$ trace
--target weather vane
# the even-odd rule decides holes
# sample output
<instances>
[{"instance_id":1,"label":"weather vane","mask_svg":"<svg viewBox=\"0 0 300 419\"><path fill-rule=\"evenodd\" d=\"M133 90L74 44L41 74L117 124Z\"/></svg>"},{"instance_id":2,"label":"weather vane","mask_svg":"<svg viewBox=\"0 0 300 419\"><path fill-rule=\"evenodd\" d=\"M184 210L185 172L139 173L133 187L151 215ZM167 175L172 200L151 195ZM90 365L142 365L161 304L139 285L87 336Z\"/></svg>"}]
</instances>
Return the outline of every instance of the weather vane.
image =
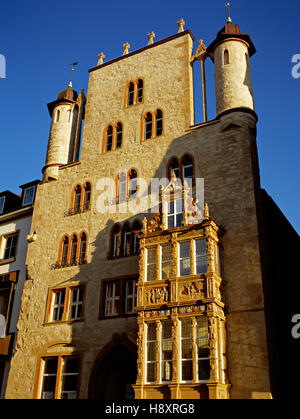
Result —
<instances>
[{"instance_id":1,"label":"weather vane","mask_svg":"<svg viewBox=\"0 0 300 419\"><path fill-rule=\"evenodd\" d=\"M71 73L69 85L70 86L72 87L72 75L75 69L74 67L79 63L75 62L71 64L70 65L72 66L71 71Z\"/></svg>"},{"instance_id":2,"label":"weather vane","mask_svg":"<svg viewBox=\"0 0 300 419\"><path fill-rule=\"evenodd\" d=\"M232 23L232 21L230 15L229 6L230 8L230 3L228 2L226 3L227 11L227 23Z\"/></svg>"}]
</instances>

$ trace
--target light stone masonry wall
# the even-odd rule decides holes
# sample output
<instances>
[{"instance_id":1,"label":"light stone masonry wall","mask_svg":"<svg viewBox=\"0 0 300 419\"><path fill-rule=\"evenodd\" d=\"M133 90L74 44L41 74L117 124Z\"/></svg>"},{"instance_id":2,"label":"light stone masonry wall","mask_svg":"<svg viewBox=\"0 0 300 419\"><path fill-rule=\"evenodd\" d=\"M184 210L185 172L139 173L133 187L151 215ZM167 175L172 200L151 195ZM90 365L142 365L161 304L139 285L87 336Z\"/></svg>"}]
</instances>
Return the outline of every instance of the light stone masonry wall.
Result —
<instances>
[{"instance_id":1,"label":"light stone masonry wall","mask_svg":"<svg viewBox=\"0 0 300 419\"><path fill-rule=\"evenodd\" d=\"M119 169L135 167L148 184L153 177L165 177L167 163L172 156L182 157L187 151L195 157L195 175L205 179L205 200L209 206L211 214L226 230L223 242L224 279L226 283L227 337L227 370L231 387L231 397L269 397L270 393L261 274L259 253L255 195L259 186L259 177L252 163L256 145L253 137L256 121L250 113L237 112L191 129L193 122L193 83L190 59L192 52L192 40L188 33L90 72L81 162L61 167L58 180L38 185L31 230L37 231L37 240L29 245L27 260L29 277L23 292L18 338L8 383L7 398L31 398L35 396L40 357L51 354L78 353L82 356L79 397L86 398L92 366L101 350L111 341L113 333L126 333L130 341L136 342L136 317L98 320L102 279L138 273L138 257L134 256L112 260L107 259L110 231L116 221L143 219L144 214L102 214L97 211L97 200L102 192L95 189L100 177L116 178ZM84 321L67 324L45 325L46 303L49 287L81 282L86 285ZM58 258L59 243L64 234L79 233L84 230L88 234L88 264L53 270L51 266ZM70 206L71 194L75 184L89 181L92 186L91 211L64 218L64 213ZM159 107L164 115L164 131L161 137L141 141L141 117L147 111L154 111ZM102 154L103 135L106 125L122 120L124 128L124 140L122 149ZM144 102L128 108L124 106L126 84L139 78L144 80Z\"/></svg>"}]
</instances>

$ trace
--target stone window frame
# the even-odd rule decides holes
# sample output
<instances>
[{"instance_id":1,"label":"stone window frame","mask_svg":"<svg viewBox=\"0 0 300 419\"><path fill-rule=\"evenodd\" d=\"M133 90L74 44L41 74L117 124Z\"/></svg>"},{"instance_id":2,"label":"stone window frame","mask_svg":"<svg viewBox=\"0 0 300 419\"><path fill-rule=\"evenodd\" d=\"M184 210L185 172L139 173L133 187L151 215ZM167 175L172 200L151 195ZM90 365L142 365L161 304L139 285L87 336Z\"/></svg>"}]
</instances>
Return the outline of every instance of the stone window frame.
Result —
<instances>
[{"instance_id":1,"label":"stone window frame","mask_svg":"<svg viewBox=\"0 0 300 419\"><path fill-rule=\"evenodd\" d=\"M115 201L117 204L121 204L128 201L129 200L135 199L137 194L138 188L138 183L137 181L139 176L138 171L135 167L131 167L126 173L123 169L118 173L115 179L116 195ZM122 198L120 201L120 180L121 176L122 176L123 183L122 181L123 189L122 194ZM135 188L132 188L133 182L135 179Z\"/></svg>"},{"instance_id":2,"label":"stone window frame","mask_svg":"<svg viewBox=\"0 0 300 419\"><path fill-rule=\"evenodd\" d=\"M85 302L86 288L86 284L80 283L73 283L62 287L53 287L48 290L47 304L46 305L47 309L45 317L45 325L50 325L60 323L71 323L85 320L84 319ZM81 305L80 317L72 318L71 313L71 308L72 304L71 299L73 290L82 290L82 301L76 301L77 305ZM59 303L59 306L62 310L61 315L59 319L53 317L53 313L55 306L55 295L59 293L63 294L63 301Z\"/></svg>"},{"instance_id":3,"label":"stone window frame","mask_svg":"<svg viewBox=\"0 0 300 419\"><path fill-rule=\"evenodd\" d=\"M81 234L73 233L70 235L64 234L60 242L57 262L51 266L52 269L69 267L74 266L85 264L87 263L87 250L88 236L87 231L83 230L79 233ZM77 241L76 252L76 257L71 260L72 251L73 247L73 241L76 236ZM62 259L65 254L64 260ZM65 243L67 240L67 246Z\"/></svg>"},{"instance_id":4,"label":"stone window frame","mask_svg":"<svg viewBox=\"0 0 300 419\"><path fill-rule=\"evenodd\" d=\"M102 148L102 153L105 154L114 151L119 150L123 148L124 140L124 122L120 120L114 123L114 124L110 122L106 127L104 130ZM107 149L108 129L110 128L112 128L111 148L109 150ZM117 136L120 132L120 130L118 133L118 128L119 128L121 127L121 142L119 146L117 140Z\"/></svg>"},{"instance_id":5,"label":"stone window frame","mask_svg":"<svg viewBox=\"0 0 300 419\"><path fill-rule=\"evenodd\" d=\"M132 106L144 103L144 91L145 83L143 78L141 77L140 77L134 81L131 80L127 85L126 88L125 95L125 99L124 104L125 102L125 108L129 108ZM142 89L141 100L138 100L138 91ZM133 93L132 94L132 103L129 103L129 93ZM142 82L142 86L140 89L138 85L141 81ZM129 90L133 85L133 90L130 92Z\"/></svg>"},{"instance_id":6,"label":"stone window frame","mask_svg":"<svg viewBox=\"0 0 300 419\"><path fill-rule=\"evenodd\" d=\"M157 108L154 112L148 111L144 112L141 122L141 142L143 142L148 141L152 139L157 138L164 136L164 112L161 108ZM151 136L147 138L146 137L146 121L147 115L151 115L152 118L151 123ZM157 133L157 122L161 120L161 131L158 135ZM161 117L158 121L157 116L158 112L161 112Z\"/></svg>"},{"instance_id":7,"label":"stone window frame","mask_svg":"<svg viewBox=\"0 0 300 419\"><path fill-rule=\"evenodd\" d=\"M92 183L88 180L82 185L79 183L76 184L72 191L70 204L70 208L64 214L65 217L74 215L82 213L91 210L92 187Z\"/></svg>"},{"instance_id":8,"label":"stone window frame","mask_svg":"<svg viewBox=\"0 0 300 419\"><path fill-rule=\"evenodd\" d=\"M170 181L171 179L173 170L172 169L172 164L177 163L179 177L178 177L175 172L176 177L180 179L183 185L185 179L190 179L190 177L184 177L184 160L185 158L189 158L191 159L192 173L192 185L194 185L195 181L195 160L192 154L188 153L185 153L180 159L175 156L171 157L168 162L167 165L167 177Z\"/></svg>"},{"instance_id":9,"label":"stone window frame","mask_svg":"<svg viewBox=\"0 0 300 419\"><path fill-rule=\"evenodd\" d=\"M137 289L138 275L127 275L103 279L102 282L100 294L100 299L99 314L98 318L102 320L105 319L119 318L124 317L137 316L137 312L133 310L131 312L127 310L128 304L128 299L133 299L135 303L133 305L133 309L136 305L137 299ZM118 308L119 312L115 314L107 314L107 298L109 298L109 301L118 301L119 303ZM118 284L119 286L119 295L114 294L113 297L107 297L107 285ZM135 289L135 295L128 294L128 287L127 283L131 281L135 281L134 291Z\"/></svg>"},{"instance_id":10,"label":"stone window frame","mask_svg":"<svg viewBox=\"0 0 300 419\"><path fill-rule=\"evenodd\" d=\"M64 377L67 375L77 375L76 397L74 397L75 391L71 392L74 394L70 398L78 398L79 392L81 364L81 354L72 354L64 355L58 354L60 355L48 356L50 355L42 356L39 361L38 374L36 393L35 399L40 399L48 398L55 399L62 399L63 388L64 382ZM54 390L51 397L50 392L44 395L47 397L42 397L44 384L44 377L49 376L55 377ZM65 373L65 361L74 358L78 359L78 371L71 373ZM51 373L45 373L45 368L47 360L53 360L57 359L56 367L55 372Z\"/></svg>"}]
</instances>

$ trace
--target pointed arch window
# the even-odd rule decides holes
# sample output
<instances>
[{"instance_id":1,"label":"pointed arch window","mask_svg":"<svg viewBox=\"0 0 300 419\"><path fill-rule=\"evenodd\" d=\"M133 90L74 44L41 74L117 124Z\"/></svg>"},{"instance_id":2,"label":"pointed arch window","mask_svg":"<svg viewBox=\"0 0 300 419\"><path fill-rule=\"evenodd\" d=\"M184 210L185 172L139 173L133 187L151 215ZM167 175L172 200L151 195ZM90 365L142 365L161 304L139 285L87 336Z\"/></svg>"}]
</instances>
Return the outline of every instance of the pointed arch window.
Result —
<instances>
[{"instance_id":1,"label":"pointed arch window","mask_svg":"<svg viewBox=\"0 0 300 419\"><path fill-rule=\"evenodd\" d=\"M139 243L140 239L138 238L137 233L141 231L142 227L142 226L141 222L136 220L137 221L134 221L132 228L132 236L133 234L132 241L132 253L133 255L137 255L139 251Z\"/></svg>"},{"instance_id":2,"label":"pointed arch window","mask_svg":"<svg viewBox=\"0 0 300 419\"><path fill-rule=\"evenodd\" d=\"M131 253L131 230L130 225L129 223L125 223L122 230L122 255L127 256L129 256Z\"/></svg>"},{"instance_id":3,"label":"pointed arch window","mask_svg":"<svg viewBox=\"0 0 300 419\"><path fill-rule=\"evenodd\" d=\"M80 211L81 201L81 197L82 189L80 185L77 185L75 188L74 193L74 197L73 210L75 214Z\"/></svg>"},{"instance_id":4,"label":"pointed arch window","mask_svg":"<svg viewBox=\"0 0 300 419\"><path fill-rule=\"evenodd\" d=\"M110 125L109 125L106 130L106 136L105 145L106 143L105 151L109 151L112 150L113 142L113 127Z\"/></svg>"},{"instance_id":5,"label":"pointed arch window","mask_svg":"<svg viewBox=\"0 0 300 419\"><path fill-rule=\"evenodd\" d=\"M91 184L88 182L87 182L84 187L84 194L83 211L87 211L90 207L91 195Z\"/></svg>"},{"instance_id":6,"label":"pointed arch window","mask_svg":"<svg viewBox=\"0 0 300 419\"><path fill-rule=\"evenodd\" d=\"M180 170L179 163L178 159L174 157L170 162L168 166L168 177L170 180L173 172L174 172L177 178L180 178Z\"/></svg>"},{"instance_id":7,"label":"pointed arch window","mask_svg":"<svg viewBox=\"0 0 300 419\"><path fill-rule=\"evenodd\" d=\"M79 259L79 263L81 264L86 263L87 253L87 236L85 232L82 232L80 236L80 244Z\"/></svg>"},{"instance_id":8,"label":"pointed arch window","mask_svg":"<svg viewBox=\"0 0 300 419\"><path fill-rule=\"evenodd\" d=\"M121 203L126 201L127 193L127 180L126 173L124 172L120 172L117 177L117 203Z\"/></svg>"},{"instance_id":9,"label":"pointed arch window","mask_svg":"<svg viewBox=\"0 0 300 419\"><path fill-rule=\"evenodd\" d=\"M65 266L68 264L69 248L69 240L68 236L64 236L62 243L61 256L61 261L60 259L61 266Z\"/></svg>"},{"instance_id":10,"label":"pointed arch window","mask_svg":"<svg viewBox=\"0 0 300 419\"><path fill-rule=\"evenodd\" d=\"M145 117L144 124L144 139L148 139L152 137L152 114L149 112L148 112Z\"/></svg>"},{"instance_id":11,"label":"pointed arch window","mask_svg":"<svg viewBox=\"0 0 300 419\"><path fill-rule=\"evenodd\" d=\"M159 109L158 108L155 114L155 136L159 136L162 135L163 129L163 115L161 110Z\"/></svg>"},{"instance_id":12,"label":"pointed arch window","mask_svg":"<svg viewBox=\"0 0 300 419\"><path fill-rule=\"evenodd\" d=\"M128 195L129 199L133 199L136 198L137 190L137 172L135 169L131 169L128 173Z\"/></svg>"},{"instance_id":13,"label":"pointed arch window","mask_svg":"<svg viewBox=\"0 0 300 419\"><path fill-rule=\"evenodd\" d=\"M136 99L136 103L141 103L143 99L143 80L141 79L140 78L137 82L137 88Z\"/></svg>"},{"instance_id":14,"label":"pointed arch window","mask_svg":"<svg viewBox=\"0 0 300 419\"><path fill-rule=\"evenodd\" d=\"M185 155L181 160L182 176L182 180L184 183L184 180L193 179L193 160L191 156L189 155Z\"/></svg>"},{"instance_id":15,"label":"pointed arch window","mask_svg":"<svg viewBox=\"0 0 300 419\"><path fill-rule=\"evenodd\" d=\"M66 113L66 122L70 122L71 118L71 110L68 110Z\"/></svg>"},{"instance_id":16,"label":"pointed arch window","mask_svg":"<svg viewBox=\"0 0 300 419\"><path fill-rule=\"evenodd\" d=\"M76 234L75 233L72 237L71 244L71 245L70 264L72 265L76 264L77 258L78 240L78 238Z\"/></svg>"},{"instance_id":17,"label":"pointed arch window","mask_svg":"<svg viewBox=\"0 0 300 419\"><path fill-rule=\"evenodd\" d=\"M60 110L57 110L56 115L56 122L59 122L60 118Z\"/></svg>"},{"instance_id":18,"label":"pointed arch window","mask_svg":"<svg viewBox=\"0 0 300 419\"><path fill-rule=\"evenodd\" d=\"M134 93L135 87L133 82L130 82L128 87L127 100L127 104L128 106L133 105L134 101Z\"/></svg>"},{"instance_id":19,"label":"pointed arch window","mask_svg":"<svg viewBox=\"0 0 300 419\"><path fill-rule=\"evenodd\" d=\"M119 224L117 224L113 227L112 234L112 250L111 254L113 258L119 257L120 256L121 246L121 228Z\"/></svg>"},{"instance_id":20,"label":"pointed arch window","mask_svg":"<svg viewBox=\"0 0 300 419\"><path fill-rule=\"evenodd\" d=\"M120 122L118 122L116 126L116 137L115 141L116 143L116 148L120 148L122 146L122 142L123 130L122 123Z\"/></svg>"}]
</instances>

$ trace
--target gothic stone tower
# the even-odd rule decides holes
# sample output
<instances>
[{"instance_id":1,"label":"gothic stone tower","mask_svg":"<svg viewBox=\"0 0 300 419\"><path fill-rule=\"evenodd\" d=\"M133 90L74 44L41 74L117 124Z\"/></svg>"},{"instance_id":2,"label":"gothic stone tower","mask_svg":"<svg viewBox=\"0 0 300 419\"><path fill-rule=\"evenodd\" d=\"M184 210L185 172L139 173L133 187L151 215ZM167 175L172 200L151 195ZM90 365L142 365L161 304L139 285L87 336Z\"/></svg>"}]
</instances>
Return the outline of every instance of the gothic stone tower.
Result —
<instances>
[{"instance_id":1,"label":"gothic stone tower","mask_svg":"<svg viewBox=\"0 0 300 419\"><path fill-rule=\"evenodd\" d=\"M28 278L24 288L16 348L13 356L6 397L11 398L152 398L271 398L270 371L267 342L262 272L260 255L257 200L260 187L256 142L256 123L251 82L250 59L255 50L249 35L242 34L237 25L227 24L207 49L203 45L196 55L213 59L215 70L217 115L215 119L194 125L193 52L193 35L179 21L179 33L154 43L154 34L149 34L149 44L137 51L129 52L129 44L124 44L124 55L105 63L100 54L98 65L90 71L81 156L80 161L70 157L70 132L63 121L61 130L52 123L43 183L38 186L32 226L38 238L29 245L27 258ZM162 222L157 231L144 226L154 224L148 190L153 178L171 178L171 173L176 179L189 180L194 194L197 179L204 179L204 199L210 211L197 226L182 225L183 211L179 199L169 203L167 213L168 224ZM55 110L70 110L77 99L64 96L51 109L55 119ZM112 194L105 202L110 204L108 212L103 210L103 179L110 179Z\"/></svg>"}]
</instances>

